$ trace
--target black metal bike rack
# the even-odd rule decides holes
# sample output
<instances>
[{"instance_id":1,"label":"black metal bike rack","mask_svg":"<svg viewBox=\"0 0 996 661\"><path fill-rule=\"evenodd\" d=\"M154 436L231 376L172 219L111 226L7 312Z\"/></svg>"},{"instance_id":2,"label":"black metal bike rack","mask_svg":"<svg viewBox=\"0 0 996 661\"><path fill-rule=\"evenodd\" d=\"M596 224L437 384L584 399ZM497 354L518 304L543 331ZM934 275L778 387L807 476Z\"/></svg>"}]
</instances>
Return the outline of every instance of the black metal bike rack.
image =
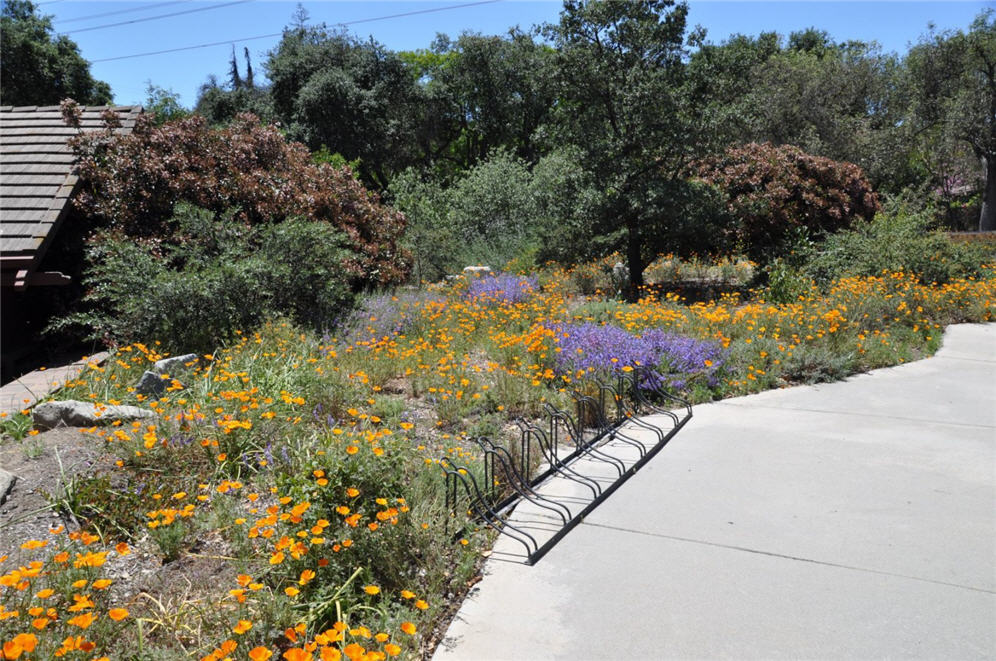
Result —
<instances>
[{"instance_id":1,"label":"black metal bike rack","mask_svg":"<svg viewBox=\"0 0 996 661\"><path fill-rule=\"evenodd\" d=\"M520 438L510 449L483 437L473 439L480 450L483 466L480 483L468 465L458 465L448 458L440 459L446 482L446 503L452 517L464 510L475 519L518 541L526 548L526 564L535 564L561 539L661 450L692 417L690 403L663 389L663 378L644 367L622 375L612 382L594 380L586 382L588 389L572 392L575 405L573 415L546 403L544 425L519 420ZM520 524L509 520L514 509L523 502L531 503L560 527L550 537L541 542ZM581 503L566 503L538 491L539 487L555 478L570 480L591 494L591 500ZM577 472L577 464L582 458L610 467L611 482ZM603 448L612 441L636 453L636 461L629 462L607 453ZM543 470L532 476L534 460L538 460ZM561 454L565 440L569 452ZM655 416L653 423L645 416Z\"/></svg>"}]
</instances>

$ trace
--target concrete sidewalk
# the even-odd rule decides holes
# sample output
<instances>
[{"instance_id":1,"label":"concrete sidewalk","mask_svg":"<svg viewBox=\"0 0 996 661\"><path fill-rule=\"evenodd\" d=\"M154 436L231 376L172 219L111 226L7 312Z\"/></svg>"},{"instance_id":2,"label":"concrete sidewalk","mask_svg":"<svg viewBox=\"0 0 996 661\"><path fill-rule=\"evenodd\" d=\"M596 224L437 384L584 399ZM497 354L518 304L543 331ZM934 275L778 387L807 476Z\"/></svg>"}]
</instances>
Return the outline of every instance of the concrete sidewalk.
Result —
<instances>
[{"instance_id":1,"label":"concrete sidewalk","mask_svg":"<svg viewBox=\"0 0 996 661\"><path fill-rule=\"evenodd\" d=\"M52 392L59 389L68 381L73 379L90 364L102 364L109 355L105 350L92 356L85 356L73 363L66 365L39 369L14 380L0 388L0 411L12 415L24 409L29 408Z\"/></svg>"},{"instance_id":2,"label":"concrete sidewalk","mask_svg":"<svg viewBox=\"0 0 996 661\"><path fill-rule=\"evenodd\" d=\"M533 567L497 559L518 550L513 540L500 539L482 580L462 606L434 659L467 659L866 658L996 659L996 324L950 326L935 358L853 377L845 382L787 389L695 407L693 420L666 448Z\"/></svg>"}]
</instances>

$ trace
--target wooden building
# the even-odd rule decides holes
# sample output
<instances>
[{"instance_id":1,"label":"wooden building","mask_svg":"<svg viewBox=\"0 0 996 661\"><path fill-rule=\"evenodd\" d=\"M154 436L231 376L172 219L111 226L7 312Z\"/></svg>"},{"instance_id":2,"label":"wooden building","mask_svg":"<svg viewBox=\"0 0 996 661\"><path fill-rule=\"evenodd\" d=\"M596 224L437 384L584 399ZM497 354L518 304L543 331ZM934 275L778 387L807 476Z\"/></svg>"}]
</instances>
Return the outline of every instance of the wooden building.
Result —
<instances>
[{"instance_id":1,"label":"wooden building","mask_svg":"<svg viewBox=\"0 0 996 661\"><path fill-rule=\"evenodd\" d=\"M59 106L4 107L0 108L0 312L3 329L1 352L3 356L3 382L13 377L17 359L33 351L31 344L41 341L39 333L52 315L62 312L69 292L64 285L77 284L82 256L79 245L72 250L60 250L60 240L71 234L79 244L88 223L75 210L71 201L79 186L74 169L74 156L67 142L77 131L103 130L102 113L109 109L118 113L122 125L114 131L129 133L142 110L140 106L83 106L79 128L70 127L63 120Z\"/></svg>"}]
</instances>

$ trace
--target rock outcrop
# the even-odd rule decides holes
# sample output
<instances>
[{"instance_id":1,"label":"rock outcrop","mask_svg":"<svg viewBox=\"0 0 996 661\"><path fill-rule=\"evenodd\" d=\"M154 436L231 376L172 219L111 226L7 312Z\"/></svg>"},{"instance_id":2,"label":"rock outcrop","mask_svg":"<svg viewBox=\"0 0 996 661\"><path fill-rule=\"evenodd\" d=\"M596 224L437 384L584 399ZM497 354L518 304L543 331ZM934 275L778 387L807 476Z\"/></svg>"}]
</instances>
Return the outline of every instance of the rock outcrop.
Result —
<instances>
[{"instance_id":1,"label":"rock outcrop","mask_svg":"<svg viewBox=\"0 0 996 661\"><path fill-rule=\"evenodd\" d=\"M97 404L73 400L45 402L35 407L32 412L33 422L38 429L51 429L62 426L77 427L86 427L111 424L117 421L124 422L158 417L154 411L132 406L121 405L117 406Z\"/></svg>"}]
</instances>

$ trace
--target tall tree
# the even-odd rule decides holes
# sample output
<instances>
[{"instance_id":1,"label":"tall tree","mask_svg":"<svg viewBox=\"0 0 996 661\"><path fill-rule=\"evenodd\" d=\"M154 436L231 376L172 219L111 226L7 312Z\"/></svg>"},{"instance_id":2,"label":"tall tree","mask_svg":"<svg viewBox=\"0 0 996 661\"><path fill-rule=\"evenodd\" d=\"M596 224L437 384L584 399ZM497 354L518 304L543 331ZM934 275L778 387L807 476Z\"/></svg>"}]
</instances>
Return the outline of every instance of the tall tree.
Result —
<instances>
[{"instance_id":1,"label":"tall tree","mask_svg":"<svg viewBox=\"0 0 996 661\"><path fill-rule=\"evenodd\" d=\"M266 66L271 85L271 95L276 113L287 126L290 136L303 142L313 149L324 147L343 156L348 160L360 159L363 180L381 189L386 188L391 174L413 162L416 157L414 134L416 115L412 110L417 93L413 78L398 55L372 40L363 42L342 31L333 31L323 26L286 29L280 42L270 53Z\"/></svg>"},{"instance_id":2,"label":"tall tree","mask_svg":"<svg viewBox=\"0 0 996 661\"><path fill-rule=\"evenodd\" d=\"M111 103L112 97L110 86L105 82L96 80L91 76L89 63L81 56L77 44L64 35L55 35L50 17L38 14L36 6L29 0L3 0L0 12L0 63L0 103L7 105L55 105L67 97L86 105L99 105Z\"/></svg>"},{"instance_id":3,"label":"tall tree","mask_svg":"<svg viewBox=\"0 0 996 661\"><path fill-rule=\"evenodd\" d=\"M465 32L454 42L443 36L438 37L430 50L401 54L421 85L427 102L434 107L434 118L441 118L449 125L437 127L435 156L451 160L462 168L470 168L497 148L511 149L521 158L534 163L539 156L534 134L554 106L555 92L551 76L553 51L524 32L513 30L506 36L487 36Z\"/></svg>"},{"instance_id":4,"label":"tall tree","mask_svg":"<svg viewBox=\"0 0 996 661\"><path fill-rule=\"evenodd\" d=\"M824 32L811 29L790 35L787 48L756 66L750 77L751 90L745 99L750 119L750 138L756 141L769 141L778 145L796 145L808 153L840 161L854 162L868 173L876 187L898 189L909 181L905 167L909 154L908 144L900 140L905 131L902 127L903 102L898 91L898 63L893 55L881 53L877 45L860 42L834 44Z\"/></svg>"},{"instance_id":5,"label":"tall tree","mask_svg":"<svg viewBox=\"0 0 996 661\"><path fill-rule=\"evenodd\" d=\"M983 200L978 229L985 231L996 230L996 13L988 9L978 16L967 31L929 32L909 53L906 60L911 91L910 120L921 135L938 134L968 145L982 166L984 185Z\"/></svg>"},{"instance_id":6,"label":"tall tree","mask_svg":"<svg viewBox=\"0 0 996 661\"><path fill-rule=\"evenodd\" d=\"M753 116L748 102L754 83L754 72L770 58L781 51L781 40L777 33L767 32L755 37L736 34L720 44L705 43L692 54L688 66L689 83L693 91L703 102L703 121L707 122L716 136L717 141L724 145L745 142L753 137Z\"/></svg>"},{"instance_id":7,"label":"tall tree","mask_svg":"<svg viewBox=\"0 0 996 661\"><path fill-rule=\"evenodd\" d=\"M254 73L252 68L251 57L248 47L244 47L244 55L246 62L246 73L245 86L249 89L254 89Z\"/></svg>"},{"instance_id":8,"label":"tall tree","mask_svg":"<svg viewBox=\"0 0 996 661\"><path fill-rule=\"evenodd\" d=\"M243 85L243 81L240 74L234 45L233 43L229 66L229 83L232 90L237 90L241 89Z\"/></svg>"},{"instance_id":9,"label":"tall tree","mask_svg":"<svg viewBox=\"0 0 996 661\"><path fill-rule=\"evenodd\" d=\"M150 79L146 84L146 100L143 105L146 112L153 114L155 125L160 126L168 122L186 118L192 113L181 105L179 95L171 89L166 89L153 84Z\"/></svg>"},{"instance_id":10,"label":"tall tree","mask_svg":"<svg viewBox=\"0 0 996 661\"><path fill-rule=\"evenodd\" d=\"M718 45L706 44L692 55L688 72L709 103L702 119L710 124L717 140L727 145L760 142L798 146L808 153L860 165L878 189L899 190L916 179L908 167L912 145L902 121L905 105L898 58L891 54L883 54L876 44L859 42L835 43L826 32L811 28L790 34L787 39L774 33L763 33L755 38L737 35Z\"/></svg>"},{"instance_id":11,"label":"tall tree","mask_svg":"<svg viewBox=\"0 0 996 661\"><path fill-rule=\"evenodd\" d=\"M591 0L566 0L559 24L547 26L546 34L557 49L557 77L560 93L558 129L564 141L583 149L585 161L605 190L605 206L597 240L624 248L630 273L632 296L643 283L643 270L648 260L675 231L681 200L686 196L684 172L692 159L702 151L704 136L700 132L696 99L687 94L684 35L688 5L670 0L618 0L610 3Z\"/></svg>"}]
</instances>

